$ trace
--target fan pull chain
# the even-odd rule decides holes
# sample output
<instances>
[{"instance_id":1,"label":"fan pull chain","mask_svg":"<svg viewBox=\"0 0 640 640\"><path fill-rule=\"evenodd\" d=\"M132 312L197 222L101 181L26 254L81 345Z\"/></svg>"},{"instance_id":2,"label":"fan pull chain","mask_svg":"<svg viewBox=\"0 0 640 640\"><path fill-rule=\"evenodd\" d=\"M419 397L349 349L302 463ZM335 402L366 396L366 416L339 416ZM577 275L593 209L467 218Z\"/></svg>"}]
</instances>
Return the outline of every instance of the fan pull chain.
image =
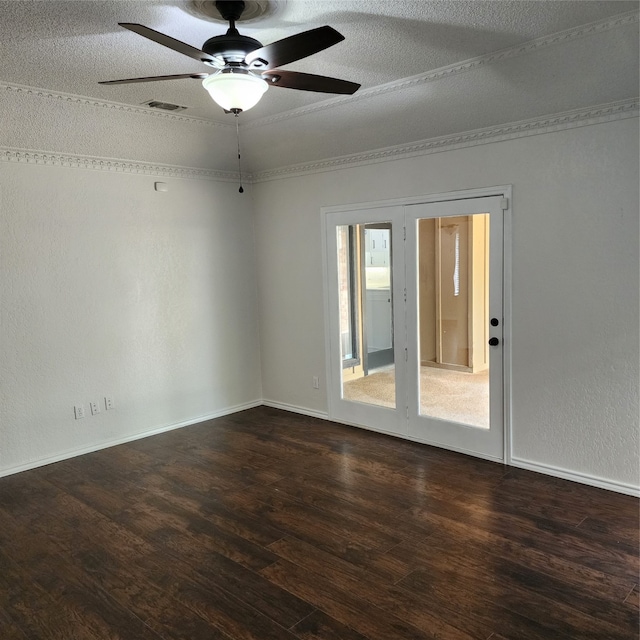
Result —
<instances>
[{"instance_id":1,"label":"fan pull chain","mask_svg":"<svg viewBox=\"0 0 640 640\"><path fill-rule=\"evenodd\" d=\"M238 117L238 113L235 114L236 122L237 148L238 160L239 180L240 184L239 189L239 193L245 193L242 185L242 177L241 162L240 147L239 130Z\"/></svg>"}]
</instances>

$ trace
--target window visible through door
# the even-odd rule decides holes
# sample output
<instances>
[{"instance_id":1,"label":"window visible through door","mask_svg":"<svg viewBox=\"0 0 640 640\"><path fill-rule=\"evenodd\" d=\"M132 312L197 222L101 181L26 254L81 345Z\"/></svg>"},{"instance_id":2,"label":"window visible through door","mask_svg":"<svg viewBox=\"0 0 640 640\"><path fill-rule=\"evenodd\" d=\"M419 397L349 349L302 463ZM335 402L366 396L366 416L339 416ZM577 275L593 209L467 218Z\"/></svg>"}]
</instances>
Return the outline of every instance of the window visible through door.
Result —
<instances>
[{"instance_id":1,"label":"window visible through door","mask_svg":"<svg viewBox=\"0 0 640 640\"><path fill-rule=\"evenodd\" d=\"M342 397L348 400L395 408L395 377L393 345L391 223L370 223L337 226L338 276L341 355L343 368L342 385Z\"/></svg>"}]
</instances>

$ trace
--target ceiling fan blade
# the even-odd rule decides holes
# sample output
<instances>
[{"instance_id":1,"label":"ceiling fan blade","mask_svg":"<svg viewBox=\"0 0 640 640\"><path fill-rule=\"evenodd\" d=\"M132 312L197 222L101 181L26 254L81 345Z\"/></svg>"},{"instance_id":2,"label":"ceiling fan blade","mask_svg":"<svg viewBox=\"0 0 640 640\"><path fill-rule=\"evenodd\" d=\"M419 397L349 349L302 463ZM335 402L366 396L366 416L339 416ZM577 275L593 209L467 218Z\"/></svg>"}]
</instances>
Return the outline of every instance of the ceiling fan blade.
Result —
<instances>
[{"instance_id":1,"label":"ceiling fan blade","mask_svg":"<svg viewBox=\"0 0 640 640\"><path fill-rule=\"evenodd\" d=\"M356 83L344 80L323 76L292 71L278 70L263 72L262 76L270 85L294 89L319 92L350 95L354 93L359 89L361 85Z\"/></svg>"},{"instance_id":2,"label":"ceiling fan blade","mask_svg":"<svg viewBox=\"0 0 640 640\"><path fill-rule=\"evenodd\" d=\"M344 36L330 26L324 26L288 37L250 52L245 59L245 63L251 67L273 69L301 59L330 47L344 40Z\"/></svg>"},{"instance_id":3,"label":"ceiling fan blade","mask_svg":"<svg viewBox=\"0 0 640 640\"><path fill-rule=\"evenodd\" d=\"M109 81L102 81L97 84L107 85L112 84L122 84L146 82L191 78L201 80L207 77L209 74L204 73L202 74L185 74L173 75L159 76L135 78Z\"/></svg>"},{"instance_id":4,"label":"ceiling fan blade","mask_svg":"<svg viewBox=\"0 0 640 640\"><path fill-rule=\"evenodd\" d=\"M212 58L202 51L198 49L164 34L140 24L132 23L119 23L119 25L168 48L202 62L211 62Z\"/></svg>"}]
</instances>

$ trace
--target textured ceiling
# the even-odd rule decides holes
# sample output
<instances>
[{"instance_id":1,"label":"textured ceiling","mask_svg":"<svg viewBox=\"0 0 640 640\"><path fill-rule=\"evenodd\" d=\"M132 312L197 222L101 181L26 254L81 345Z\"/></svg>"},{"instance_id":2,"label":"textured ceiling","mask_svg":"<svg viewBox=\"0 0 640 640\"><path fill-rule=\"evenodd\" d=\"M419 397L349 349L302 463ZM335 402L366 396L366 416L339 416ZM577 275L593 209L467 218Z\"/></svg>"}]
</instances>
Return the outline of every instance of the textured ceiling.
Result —
<instances>
[{"instance_id":1,"label":"textured ceiling","mask_svg":"<svg viewBox=\"0 0 640 640\"><path fill-rule=\"evenodd\" d=\"M638 2L596 1L459 0L430 2L423 0L279 0L264 17L238 25L241 32L266 43L328 23L346 36L342 43L286 68L332 76L362 83L362 89L352 97L339 97L272 87L256 107L240 116L248 136L247 161L258 170L435 137L638 96L638 20L620 21L612 27L610 18L638 10ZM138 22L200 48L205 39L225 32L225 26L198 14L192 1L70 0L0 0L0 81L134 105L154 99L188 107L183 114L233 125L233 118L220 111L195 79L107 87L97 81L151 75L207 72L208 67L119 27L117 22ZM535 40L561 33L557 40L547 39L538 47ZM595 22L593 29L578 29Z\"/></svg>"}]
</instances>

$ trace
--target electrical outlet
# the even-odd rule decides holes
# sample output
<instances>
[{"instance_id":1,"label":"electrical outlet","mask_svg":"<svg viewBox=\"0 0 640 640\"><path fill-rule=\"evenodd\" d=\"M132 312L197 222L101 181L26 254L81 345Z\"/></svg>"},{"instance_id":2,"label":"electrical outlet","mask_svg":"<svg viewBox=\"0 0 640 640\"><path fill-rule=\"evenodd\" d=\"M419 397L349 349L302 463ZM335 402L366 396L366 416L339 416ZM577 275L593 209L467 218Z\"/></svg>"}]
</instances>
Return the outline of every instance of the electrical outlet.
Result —
<instances>
[{"instance_id":1,"label":"electrical outlet","mask_svg":"<svg viewBox=\"0 0 640 640\"><path fill-rule=\"evenodd\" d=\"M314 389L319 389L319 377L317 376L313 376L312 383Z\"/></svg>"},{"instance_id":2,"label":"electrical outlet","mask_svg":"<svg viewBox=\"0 0 640 640\"><path fill-rule=\"evenodd\" d=\"M84 406L82 405L77 405L75 406L74 407L74 411L75 419L77 420L85 417L85 413Z\"/></svg>"},{"instance_id":3,"label":"electrical outlet","mask_svg":"<svg viewBox=\"0 0 640 640\"><path fill-rule=\"evenodd\" d=\"M100 413L100 407L98 402L89 402L90 406L91 414L94 415Z\"/></svg>"},{"instance_id":4,"label":"electrical outlet","mask_svg":"<svg viewBox=\"0 0 640 640\"><path fill-rule=\"evenodd\" d=\"M105 405L105 409L108 410L114 409L114 402L113 397L107 395L104 399Z\"/></svg>"}]
</instances>

